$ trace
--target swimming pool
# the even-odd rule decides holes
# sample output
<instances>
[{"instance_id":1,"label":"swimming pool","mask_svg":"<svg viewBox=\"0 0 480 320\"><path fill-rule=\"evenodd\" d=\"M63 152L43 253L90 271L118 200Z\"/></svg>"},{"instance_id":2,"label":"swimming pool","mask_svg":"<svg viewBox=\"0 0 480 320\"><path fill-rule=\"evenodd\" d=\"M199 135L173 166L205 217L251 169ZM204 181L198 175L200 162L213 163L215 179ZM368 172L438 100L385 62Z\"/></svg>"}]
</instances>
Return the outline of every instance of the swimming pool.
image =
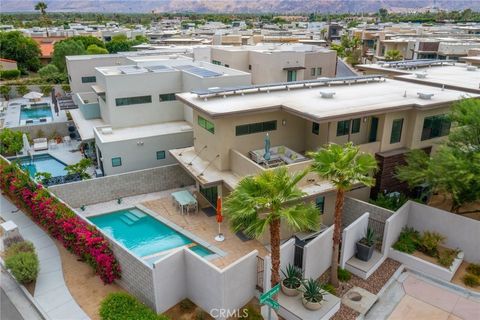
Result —
<instances>
[{"instance_id":1,"label":"swimming pool","mask_svg":"<svg viewBox=\"0 0 480 320\"><path fill-rule=\"evenodd\" d=\"M135 254L140 257L146 257L175 248L183 246L189 246L190 250L203 257L214 254L212 251L200 245L196 244L189 238L175 230L141 210L137 208L132 208L87 218L94 224Z\"/></svg>"},{"instance_id":2,"label":"swimming pool","mask_svg":"<svg viewBox=\"0 0 480 320\"><path fill-rule=\"evenodd\" d=\"M29 157L21 157L16 159L20 161L21 166L28 171L31 177L34 178L37 172L46 172L50 173L54 177L63 176L67 174L65 170L66 164L55 158L49 154L41 154L39 155L34 155L33 160Z\"/></svg>"},{"instance_id":3,"label":"swimming pool","mask_svg":"<svg viewBox=\"0 0 480 320\"><path fill-rule=\"evenodd\" d=\"M36 119L47 118L52 118L53 116L50 104L46 103L41 103L43 104L33 104L29 106L25 105L21 106L20 116L20 120Z\"/></svg>"}]
</instances>

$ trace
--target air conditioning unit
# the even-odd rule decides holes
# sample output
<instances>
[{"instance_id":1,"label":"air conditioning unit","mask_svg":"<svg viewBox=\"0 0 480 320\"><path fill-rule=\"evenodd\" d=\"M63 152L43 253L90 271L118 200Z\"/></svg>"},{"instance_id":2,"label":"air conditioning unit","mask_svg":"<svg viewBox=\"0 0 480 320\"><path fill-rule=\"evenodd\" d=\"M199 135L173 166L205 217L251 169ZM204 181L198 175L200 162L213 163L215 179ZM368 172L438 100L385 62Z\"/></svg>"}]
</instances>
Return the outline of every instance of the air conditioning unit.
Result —
<instances>
[{"instance_id":1,"label":"air conditioning unit","mask_svg":"<svg viewBox=\"0 0 480 320\"><path fill-rule=\"evenodd\" d=\"M426 100L430 100L434 95L433 93L429 93L417 92L418 95L420 99Z\"/></svg>"},{"instance_id":2,"label":"air conditioning unit","mask_svg":"<svg viewBox=\"0 0 480 320\"><path fill-rule=\"evenodd\" d=\"M335 94L335 92L330 90L324 90L320 91L320 94L322 98L331 99Z\"/></svg>"},{"instance_id":3,"label":"air conditioning unit","mask_svg":"<svg viewBox=\"0 0 480 320\"><path fill-rule=\"evenodd\" d=\"M425 79L427 77L427 73L426 72L423 72L419 73L415 73L416 78L423 79Z\"/></svg>"}]
</instances>

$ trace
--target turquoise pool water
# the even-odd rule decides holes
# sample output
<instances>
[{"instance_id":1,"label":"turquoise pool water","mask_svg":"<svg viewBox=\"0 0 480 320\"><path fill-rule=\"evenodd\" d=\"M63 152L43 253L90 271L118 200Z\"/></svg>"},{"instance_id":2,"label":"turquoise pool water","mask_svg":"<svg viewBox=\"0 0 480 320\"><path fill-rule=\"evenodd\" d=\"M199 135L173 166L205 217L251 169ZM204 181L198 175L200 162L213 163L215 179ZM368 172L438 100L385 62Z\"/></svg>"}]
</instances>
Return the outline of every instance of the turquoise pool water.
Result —
<instances>
[{"instance_id":1,"label":"turquoise pool water","mask_svg":"<svg viewBox=\"0 0 480 320\"><path fill-rule=\"evenodd\" d=\"M92 217L88 218L90 221L127 248L139 257L144 257L175 248L193 243L193 241L184 235L174 230L165 224L136 208L132 208ZM213 254L213 252L199 245L195 245L189 249L201 256L207 256Z\"/></svg>"},{"instance_id":2,"label":"turquoise pool water","mask_svg":"<svg viewBox=\"0 0 480 320\"><path fill-rule=\"evenodd\" d=\"M48 104L43 104L40 106L34 106L30 108L25 107L27 106L23 106L21 107L20 116L20 120L34 119L47 118L52 118L53 116L50 105Z\"/></svg>"},{"instance_id":3,"label":"turquoise pool water","mask_svg":"<svg viewBox=\"0 0 480 320\"><path fill-rule=\"evenodd\" d=\"M63 176L68 173L64 170L67 165L53 157L49 154L42 154L40 155L34 155L33 162L30 157L24 157L16 158L20 161L20 165L29 172L30 176L34 178L37 172L47 172L53 175L51 177Z\"/></svg>"}]
</instances>

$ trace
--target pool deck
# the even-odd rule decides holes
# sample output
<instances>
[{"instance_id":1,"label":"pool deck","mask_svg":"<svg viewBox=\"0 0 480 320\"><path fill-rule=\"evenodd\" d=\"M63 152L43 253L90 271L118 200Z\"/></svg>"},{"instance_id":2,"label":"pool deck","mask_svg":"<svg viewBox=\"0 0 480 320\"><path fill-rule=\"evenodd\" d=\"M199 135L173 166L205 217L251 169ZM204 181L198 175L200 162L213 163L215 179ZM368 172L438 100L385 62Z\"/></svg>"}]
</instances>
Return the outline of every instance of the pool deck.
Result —
<instances>
[{"instance_id":1,"label":"pool deck","mask_svg":"<svg viewBox=\"0 0 480 320\"><path fill-rule=\"evenodd\" d=\"M234 234L228 227L228 220L224 217L221 230L225 237L225 241L221 242L214 241L214 237L218 234L218 226L215 216L209 217L201 210L197 213L188 215L183 215L173 206L170 194L180 189L175 189L166 191L123 198L121 205L114 200L108 202L87 206L84 212L77 208L76 211L86 217L133 207L136 205L141 205L147 208L154 217L159 218L159 220L166 219L183 229L224 252L224 256L209 260L213 264L220 268L225 268L240 258L254 250L258 250L259 256L263 257L269 253L263 244L256 240L243 241Z\"/></svg>"},{"instance_id":2,"label":"pool deck","mask_svg":"<svg viewBox=\"0 0 480 320\"><path fill-rule=\"evenodd\" d=\"M9 100L3 124L3 128L11 128L25 126L24 124L20 124L20 119L21 105L28 104L33 104L28 99L20 98ZM58 116L55 114L53 106L51 102L51 98L44 97L39 101L34 103L50 103L51 107L52 115L52 120L47 122L68 122L65 110L60 110ZM28 126L35 125L41 125L46 123L36 123L32 124L28 124Z\"/></svg>"}]
</instances>

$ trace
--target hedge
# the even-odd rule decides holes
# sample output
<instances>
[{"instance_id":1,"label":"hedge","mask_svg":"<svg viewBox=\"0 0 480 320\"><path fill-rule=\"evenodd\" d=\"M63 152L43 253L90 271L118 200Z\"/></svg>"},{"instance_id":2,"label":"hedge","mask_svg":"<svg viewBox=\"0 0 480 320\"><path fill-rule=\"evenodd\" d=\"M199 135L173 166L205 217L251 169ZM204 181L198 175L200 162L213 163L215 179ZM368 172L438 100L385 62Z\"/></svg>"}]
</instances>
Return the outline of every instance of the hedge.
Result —
<instances>
[{"instance_id":1,"label":"hedge","mask_svg":"<svg viewBox=\"0 0 480 320\"><path fill-rule=\"evenodd\" d=\"M170 320L167 316L157 314L145 305L129 294L122 292L118 292L114 293L110 293L101 303L99 314L102 320L128 320L132 319L139 320Z\"/></svg>"},{"instance_id":2,"label":"hedge","mask_svg":"<svg viewBox=\"0 0 480 320\"><path fill-rule=\"evenodd\" d=\"M97 229L80 218L68 207L53 196L42 185L34 183L27 174L20 169L16 163L9 164L2 158L0 158L0 183L1 189L13 199L19 207L24 208L34 221L48 231L50 235L60 241L66 249L80 257L80 259L88 263L106 284L111 283L116 279L120 278L120 266L111 249L109 243Z\"/></svg>"},{"instance_id":3,"label":"hedge","mask_svg":"<svg viewBox=\"0 0 480 320\"><path fill-rule=\"evenodd\" d=\"M12 70L6 70L0 71L0 79L4 80L8 80L15 79L19 78L21 73L20 70L14 69Z\"/></svg>"}]
</instances>

